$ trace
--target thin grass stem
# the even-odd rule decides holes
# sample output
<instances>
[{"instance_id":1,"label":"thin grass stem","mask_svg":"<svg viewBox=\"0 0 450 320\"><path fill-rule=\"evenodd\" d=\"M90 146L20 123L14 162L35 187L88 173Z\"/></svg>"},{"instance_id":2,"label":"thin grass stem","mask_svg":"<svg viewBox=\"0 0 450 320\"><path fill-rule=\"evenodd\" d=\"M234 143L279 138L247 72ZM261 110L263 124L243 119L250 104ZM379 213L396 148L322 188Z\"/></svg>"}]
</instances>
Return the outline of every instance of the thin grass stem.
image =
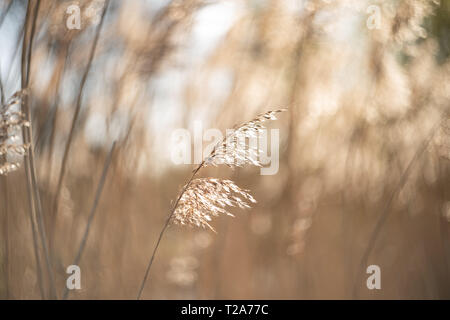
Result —
<instances>
[{"instance_id":1,"label":"thin grass stem","mask_svg":"<svg viewBox=\"0 0 450 320\"><path fill-rule=\"evenodd\" d=\"M116 144L114 141L107 157L103 168L101 177L95 195L93 204L90 211L89 216L82 239L75 258L73 264L74 265L79 265L80 260L85 248L87 240L97 208L107 176L108 170L110 166L114 152ZM67 286L66 286L63 293L62 299L65 300L67 299L70 292Z\"/></svg>"}]
</instances>

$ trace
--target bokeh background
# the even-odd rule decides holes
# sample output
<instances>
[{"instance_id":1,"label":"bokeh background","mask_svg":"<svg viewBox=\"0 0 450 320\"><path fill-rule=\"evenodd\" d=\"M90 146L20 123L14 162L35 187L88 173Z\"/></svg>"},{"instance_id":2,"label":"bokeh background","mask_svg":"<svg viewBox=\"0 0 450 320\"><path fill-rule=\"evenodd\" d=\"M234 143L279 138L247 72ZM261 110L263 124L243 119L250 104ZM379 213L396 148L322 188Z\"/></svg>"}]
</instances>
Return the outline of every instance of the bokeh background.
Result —
<instances>
[{"instance_id":1,"label":"bokeh background","mask_svg":"<svg viewBox=\"0 0 450 320\"><path fill-rule=\"evenodd\" d=\"M262 176L257 168L207 167L200 175L232 179L242 188L249 189L258 202L250 210L234 210L236 218L220 217L211 222L218 234L207 230L171 225L163 238L143 294L144 299L449 299L450 291L450 0L391 0L202 0L111 0L102 21L106 1L92 0L69 1L31 0L32 9L39 2L31 60L29 94L37 178L56 289L60 298L65 287L67 267L73 262L83 236L107 154L114 139L117 144L80 263L82 289L70 292L69 299L135 299L154 245L177 194L190 175L194 165L175 165L171 160L171 133L179 127L191 130L195 121L201 121L203 127L224 130L271 109L288 108L270 127L280 129L280 168L276 175ZM0 178L0 297L4 299L37 299L49 297L49 283L42 244L33 237L24 166ZM6 99L20 89L22 45L28 0L0 1L0 78ZM372 263L381 267L381 290L367 290L365 268ZM70 30L66 27L68 6L75 4L81 8L81 30ZM78 99L80 107L61 185L58 181ZM98 41L93 59L89 59L96 36Z\"/></svg>"}]
</instances>

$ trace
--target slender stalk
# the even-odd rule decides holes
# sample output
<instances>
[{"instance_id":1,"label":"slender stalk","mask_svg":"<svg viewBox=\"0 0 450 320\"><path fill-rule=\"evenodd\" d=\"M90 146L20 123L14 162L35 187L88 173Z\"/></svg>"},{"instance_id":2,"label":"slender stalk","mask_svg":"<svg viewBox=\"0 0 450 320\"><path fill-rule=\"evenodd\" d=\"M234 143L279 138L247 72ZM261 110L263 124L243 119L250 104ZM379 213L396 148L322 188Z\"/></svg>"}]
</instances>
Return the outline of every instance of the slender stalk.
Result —
<instances>
[{"instance_id":1,"label":"slender stalk","mask_svg":"<svg viewBox=\"0 0 450 320\"><path fill-rule=\"evenodd\" d=\"M450 249L449 237L448 220L444 215L441 214L437 216L439 219L440 237L442 248L443 263L442 263L445 268L445 278L446 282L445 289L445 294L447 298L450 294L450 261L449 257ZM446 195L446 184L449 182L439 178L438 182L440 199L439 200L440 204L445 203ZM442 165L442 159L438 159L438 171L440 177L448 177L448 169Z\"/></svg>"},{"instance_id":2,"label":"slender stalk","mask_svg":"<svg viewBox=\"0 0 450 320\"><path fill-rule=\"evenodd\" d=\"M1 78L1 68L0 71L0 106L3 106L6 102L4 88Z\"/></svg>"},{"instance_id":3,"label":"slender stalk","mask_svg":"<svg viewBox=\"0 0 450 320\"><path fill-rule=\"evenodd\" d=\"M144 288L155 256L160 244L162 238L164 233L168 226L178 204L181 198L191 183L195 176L198 172L204 165L204 160L193 172L190 178L180 193L170 212L160 233L158 239L154 248L148 264L146 270L143 280L140 287L139 292L137 296L137 300L141 299L142 293Z\"/></svg>"},{"instance_id":4,"label":"slender stalk","mask_svg":"<svg viewBox=\"0 0 450 320\"><path fill-rule=\"evenodd\" d=\"M31 116L28 103L28 96L24 95L22 102L22 109L26 119L31 124L27 127L24 126L22 131L24 143L30 145L28 152L24 157L26 177L27 177L27 187L30 210L30 216L33 233L35 233L34 218L36 218L41 244L43 248L46 262L46 266L49 278L50 286L50 298L56 298L56 293L54 283L54 277L51 265L50 260L44 226L42 216L42 210L36 176L32 134ZM31 62L33 38L35 33L37 17L40 5L40 0L36 0L33 13L32 10L31 1L28 2L22 47L21 68L21 84L22 90L28 89ZM38 252L35 252L37 263L39 264ZM31 21L31 28L28 37L28 30ZM37 251L37 244L35 244L35 251ZM38 266L38 274L40 271L40 266Z\"/></svg>"},{"instance_id":5,"label":"slender stalk","mask_svg":"<svg viewBox=\"0 0 450 320\"><path fill-rule=\"evenodd\" d=\"M0 16L0 27L2 26L3 22L4 22L6 17L12 6L13 2L14 1L10 0L7 6Z\"/></svg>"},{"instance_id":6,"label":"slender stalk","mask_svg":"<svg viewBox=\"0 0 450 320\"><path fill-rule=\"evenodd\" d=\"M105 162L102 173L96 192L93 204L90 211L89 216L85 230L79 247L76 256L74 260L73 265L78 265L79 263L85 247L89 233L94 217L99 201L104 185L109 167L111 163L112 158L116 144L116 142L113 142L112 146ZM64 290L62 299L66 300L70 291L67 287Z\"/></svg>"},{"instance_id":7,"label":"slender stalk","mask_svg":"<svg viewBox=\"0 0 450 320\"><path fill-rule=\"evenodd\" d=\"M100 34L104 20L109 4L109 0L107 0L102 14L100 22L97 28L94 40L90 51L87 65L81 80L80 87L77 99L74 116L73 117L69 134L64 151L63 158L58 180L55 197L53 202L52 211L52 215L51 224L52 222L50 239L53 240L54 234L54 227L56 223L58 208L62 185L64 178L66 170L67 165L68 157L73 139L76 125L80 113L82 100L86 82L92 65L93 60L96 50Z\"/></svg>"},{"instance_id":8,"label":"slender stalk","mask_svg":"<svg viewBox=\"0 0 450 320\"><path fill-rule=\"evenodd\" d=\"M33 213L34 207L31 199L29 199L29 202L30 210L28 210L31 227L32 231L33 245L34 252L36 264L37 274L38 284L42 300L43 299L45 299L45 292L43 282L42 270L40 258L39 254L38 239L38 235L36 229L36 224L35 219ZM29 193L31 193L31 190L29 190L28 185L30 184L27 184L27 188Z\"/></svg>"},{"instance_id":9,"label":"slender stalk","mask_svg":"<svg viewBox=\"0 0 450 320\"><path fill-rule=\"evenodd\" d=\"M3 210L4 219L3 222L4 252L3 265L4 273L5 293L6 299L9 299L9 233L8 226L9 228L8 205L8 197L7 182L7 178L8 177L4 176L0 178L0 185L3 192L2 194ZM0 160L5 160L6 157L3 154L0 158ZM1 80L0 83L1 85Z\"/></svg>"},{"instance_id":10,"label":"slender stalk","mask_svg":"<svg viewBox=\"0 0 450 320\"><path fill-rule=\"evenodd\" d=\"M4 200L3 200L5 216L4 226L5 244L5 274L6 298L9 299L10 298L9 277L9 222L8 193L7 184L8 186L7 176L2 177L3 189L3 194ZM42 300L45 296L42 279L42 273L38 247L37 242L38 242L37 238L35 222L33 216L32 209L33 211L33 205L30 200L30 210L28 211L30 216L30 223L32 231L33 246L35 257L37 272L37 277L38 285ZM3 106L6 102L3 83L0 78L0 104ZM3 155L3 157L5 161L7 156Z\"/></svg>"},{"instance_id":11,"label":"slender stalk","mask_svg":"<svg viewBox=\"0 0 450 320\"><path fill-rule=\"evenodd\" d=\"M403 188L408 178L411 171L415 164L424 152L432 140L438 128L440 127L442 120L440 120L432 129L427 138L420 146L409 163L407 167L403 173L397 186L387 202L383 211L379 218L375 227L372 233L367 246L361 259L360 265L355 282L353 289L353 298L356 298L358 293L358 285L361 278L362 273L365 268L369 257L374 247L381 230L385 223L389 215L394 200Z\"/></svg>"}]
</instances>

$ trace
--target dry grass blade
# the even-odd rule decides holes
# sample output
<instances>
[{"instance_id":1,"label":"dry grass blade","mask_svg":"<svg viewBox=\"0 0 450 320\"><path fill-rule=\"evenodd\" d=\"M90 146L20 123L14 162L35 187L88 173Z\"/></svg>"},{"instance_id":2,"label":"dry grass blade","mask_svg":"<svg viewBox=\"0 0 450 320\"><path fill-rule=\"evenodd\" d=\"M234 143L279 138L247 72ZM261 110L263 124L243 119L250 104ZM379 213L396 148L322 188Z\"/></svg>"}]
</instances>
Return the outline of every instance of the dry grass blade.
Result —
<instances>
[{"instance_id":1,"label":"dry grass blade","mask_svg":"<svg viewBox=\"0 0 450 320\"><path fill-rule=\"evenodd\" d=\"M50 229L51 233L49 239L53 240L55 222L58 216L58 206L62 189L62 185L65 175L70 151L75 133L75 129L80 113L83 95L85 89L85 85L90 72L102 28L109 5L109 0L104 3L104 5L100 21L97 27L94 40L89 53L88 61L81 80L77 98L77 100L69 134L65 147L57 184L56 191L51 212L52 216L52 225Z\"/></svg>"},{"instance_id":2,"label":"dry grass blade","mask_svg":"<svg viewBox=\"0 0 450 320\"><path fill-rule=\"evenodd\" d=\"M398 184L396 188L386 203L385 207L379 218L371 235L360 262L360 266L357 275L353 289L353 298L357 298L359 285L362 273L373 250L375 246L376 241L382 229L385 224L390 213L394 201L397 196L403 188L406 183L411 172L413 167L424 153L432 140L436 132L442 124L443 120L440 120L431 130L427 138L419 147L403 173Z\"/></svg>"},{"instance_id":3,"label":"dry grass blade","mask_svg":"<svg viewBox=\"0 0 450 320\"><path fill-rule=\"evenodd\" d=\"M101 177L95 195L93 204L90 211L88 220L80 245L73 263L73 265L79 265L87 240L89 233L95 214L104 186L109 168L112 160L116 144L114 141L107 157L103 168ZM67 299L69 292L68 286L65 287L62 299L65 300Z\"/></svg>"},{"instance_id":4,"label":"dry grass blade","mask_svg":"<svg viewBox=\"0 0 450 320\"><path fill-rule=\"evenodd\" d=\"M25 169L27 180L27 188L31 222L33 224L33 217L36 217L37 228L44 253L47 272L48 273L50 292L50 298L53 299L57 298L53 269L51 263L43 217L42 208L35 164L35 160L32 143L33 141L33 134L31 120L31 114L27 94L22 99L22 111L29 126L22 126L22 135L24 143L30 145L28 153L24 155ZM31 1L28 2L25 20L21 60L21 86L22 90L28 90L32 57L33 41L36 29L36 24L41 1L37 0L33 5Z\"/></svg>"}]
</instances>

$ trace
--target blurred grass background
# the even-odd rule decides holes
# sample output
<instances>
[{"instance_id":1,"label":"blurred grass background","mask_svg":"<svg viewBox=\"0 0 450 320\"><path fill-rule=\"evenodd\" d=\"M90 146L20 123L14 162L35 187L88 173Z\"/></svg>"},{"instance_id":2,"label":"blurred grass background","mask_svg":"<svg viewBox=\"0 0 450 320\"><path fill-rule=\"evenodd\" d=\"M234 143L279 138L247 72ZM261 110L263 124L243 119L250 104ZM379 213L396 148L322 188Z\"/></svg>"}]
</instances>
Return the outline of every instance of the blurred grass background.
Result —
<instances>
[{"instance_id":1,"label":"blurred grass background","mask_svg":"<svg viewBox=\"0 0 450 320\"><path fill-rule=\"evenodd\" d=\"M265 111L286 106L290 109L269 127L280 128L280 167L277 175L261 176L258 169L207 168L202 175L228 178L252 192L258 203L248 211L236 210L236 218L215 219L217 234L204 230L170 226L156 258L143 297L149 299L382 299L450 299L450 61L450 1L419 0L377 1L249 0L111 1L100 31L99 26L104 0L59 1L41 0L36 22L29 87L38 182L58 296L65 287L67 265L71 265L79 246L107 153L114 139L118 144L81 261L82 289L70 293L70 299L135 299L147 262L171 205L194 166L173 164L170 159L171 133L177 128L191 129L195 120L201 120L204 128L218 128L224 131ZM0 297L4 299L41 299L29 214L24 168L0 178L1 253ZM0 1L0 78L7 98L20 89L21 51L27 1ZM99 40L81 97L81 107L68 157L66 173L58 192L58 179L82 81L96 33ZM365 268L372 263L380 266L382 290L367 290ZM66 8L74 3L81 7L81 30L68 30ZM380 14L379 28L368 28L369 6L377 6ZM360 263L379 220L383 219L364 268ZM42 249L39 245L44 294L49 292Z\"/></svg>"}]
</instances>

